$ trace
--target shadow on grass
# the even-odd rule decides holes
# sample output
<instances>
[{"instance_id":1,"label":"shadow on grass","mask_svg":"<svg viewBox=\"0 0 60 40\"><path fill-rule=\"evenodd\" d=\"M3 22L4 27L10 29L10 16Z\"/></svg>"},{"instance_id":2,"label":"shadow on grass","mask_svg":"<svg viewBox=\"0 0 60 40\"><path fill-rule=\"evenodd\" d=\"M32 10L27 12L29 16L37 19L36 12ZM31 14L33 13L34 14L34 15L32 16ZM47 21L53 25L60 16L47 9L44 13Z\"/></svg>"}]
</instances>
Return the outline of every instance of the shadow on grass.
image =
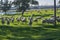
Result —
<instances>
[{"instance_id":1,"label":"shadow on grass","mask_svg":"<svg viewBox=\"0 0 60 40\"><path fill-rule=\"evenodd\" d=\"M52 25L44 25L43 23L43 27L48 28L59 28L60 26L60 24L57 24L55 27L52 23Z\"/></svg>"},{"instance_id":2,"label":"shadow on grass","mask_svg":"<svg viewBox=\"0 0 60 40\"><path fill-rule=\"evenodd\" d=\"M5 14L5 16L11 16L20 15L22 14Z\"/></svg>"},{"instance_id":3,"label":"shadow on grass","mask_svg":"<svg viewBox=\"0 0 60 40\"><path fill-rule=\"evenodd\" d=\"M59 30L55 30L55 28L51 29L43 29L46 27L32 27L32 29L29 27L16 27L8 26L2 25L4 26L0 26L0 34L1 36L5 36L6 39L13 40L48 40L52 39L50 40L58 39L56 40L60 39L60 30L58 29ZM6 36L9 35L11 36ZM54 29L54 30L53 31L53 29ZM33 37L32 38L32 36L33 36ZM36 36L36 37L35 38L35 36ZM40 37L37 37L38 36Z\"/></svg>"}]
</instances>

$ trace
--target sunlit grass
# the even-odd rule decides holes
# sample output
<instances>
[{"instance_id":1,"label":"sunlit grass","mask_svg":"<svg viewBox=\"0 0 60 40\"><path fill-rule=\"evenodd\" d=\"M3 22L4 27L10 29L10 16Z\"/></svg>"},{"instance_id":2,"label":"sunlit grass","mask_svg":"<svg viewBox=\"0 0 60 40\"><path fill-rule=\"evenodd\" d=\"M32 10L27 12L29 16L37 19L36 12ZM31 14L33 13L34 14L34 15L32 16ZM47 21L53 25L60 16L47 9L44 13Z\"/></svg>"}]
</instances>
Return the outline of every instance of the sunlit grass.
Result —
<instances>
[{"instance_id":1,"label":"sunlit grass","mask_svg":"<svg viewBox=\"0 0 60 40\"><path fill-rule=\"evenodd\" d=\"M42 19L39 19L38 22L33 22L32 26L28 25L28 22L24 23L20 22L18 23L15 19L14 23L10 23L10 25L7 25L5 22L4 26L2 23L1 25L1 19L0 22L0 40L51 40L49 39L54 40L60 40L60 24L57 23L57 27L56 28L52 25L54 24L47 24L49 23L42 24ZM50 16L54 14L54 12L50 9L49 8L47 12L46 13L44 9L43 9L39 11L42 13L38 13L38 11L34 10L33 11L25 12L24 17L28 18L27 17L32 15L33 14L34 14L34 18L38 16L43 16L44 19L52 17ZM19 14L9 15L1 15L4 17L9 17L14 16L14 18L16 18L22 15L18 13ZM58 16L60 16L60 14L58 12L60 12L60 10L57 11L57 17ZM28 21L29 20L27 20L27 21Z\"/></svg>"}]
</instances>

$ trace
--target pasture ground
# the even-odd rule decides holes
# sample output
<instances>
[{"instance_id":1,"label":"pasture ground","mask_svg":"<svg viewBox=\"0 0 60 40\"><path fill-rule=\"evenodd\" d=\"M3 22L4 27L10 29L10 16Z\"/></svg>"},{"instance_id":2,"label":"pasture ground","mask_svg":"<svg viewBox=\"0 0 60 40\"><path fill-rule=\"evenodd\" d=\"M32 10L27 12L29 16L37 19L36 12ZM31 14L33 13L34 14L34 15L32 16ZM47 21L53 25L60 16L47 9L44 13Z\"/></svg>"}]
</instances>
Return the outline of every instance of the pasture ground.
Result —
<instances>
[{"instance_id":1,"label":"pasture ground","mask_svg":"<svg viewBox=\"0 0 60 40\"><path fill-rule=\"evenodd\" d=\"M14 23L10 23L10 25L4 24L3 26L1 23L1 19L0 22L0 40L60 40L60 23L59 25L57 21L57 26L55 27L51 24L44 23L46 24L42 25L42 19L38 19L40 20L36 23L37 22L33 22L32 27L32 29L28 24L28 22L25 23L25 24L21 22L18 24L18 22L14 21ZM52 16L54 12L52 9L49 9L46 11L43 9L38 11L40 11L39 13L37 10L29 11L25 12L24 17L26 17L26 18L32 15L33 14L34 14L34 18L37 16L41 16L45 19L46 18L50 18L51 14ZM15 19L17 17L22 15L18 13L14 15L1 15L4 17L9 17L14 16ZM57 10L57 16L60 16L60 10ZM27 19L27 21L28 21L28 20ZM16 24L18 25L15 25Z\"/></svg>"}]
</instances>

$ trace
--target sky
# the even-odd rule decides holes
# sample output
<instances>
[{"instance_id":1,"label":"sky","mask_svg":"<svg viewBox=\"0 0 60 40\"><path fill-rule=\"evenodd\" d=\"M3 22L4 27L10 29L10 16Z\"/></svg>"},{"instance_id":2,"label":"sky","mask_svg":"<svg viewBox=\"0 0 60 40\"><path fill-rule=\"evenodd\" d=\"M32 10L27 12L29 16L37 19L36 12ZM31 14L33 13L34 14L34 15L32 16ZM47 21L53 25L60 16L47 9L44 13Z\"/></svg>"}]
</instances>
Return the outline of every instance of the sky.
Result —
<instances>
[{"instance_id":1,"label":"sky","mask_svg":"<svg viewBox=\"0 0 60 40\"><path fill-rule=\"evenodd\" d=\"M39 3L39 5L54 5L54 0L37 0ZM56 0L56 4L58 4L58 1L60 0Z\"/></svg>"},{"instance_id":2,"label":"sky","mask_svg":"<svg viewBox=\"0 0 60 40\"><path fill-rule=\"evenodd\" d=\"M48 5L46 6L50 5L53 5L54 4L54 0L36 0L40 3L38 4L43 6ZM58 1L60 0L56 0L57 5L58 3ZM14 0L10 0L8 1L12 1Z\"/></svg>"}]
</instances>

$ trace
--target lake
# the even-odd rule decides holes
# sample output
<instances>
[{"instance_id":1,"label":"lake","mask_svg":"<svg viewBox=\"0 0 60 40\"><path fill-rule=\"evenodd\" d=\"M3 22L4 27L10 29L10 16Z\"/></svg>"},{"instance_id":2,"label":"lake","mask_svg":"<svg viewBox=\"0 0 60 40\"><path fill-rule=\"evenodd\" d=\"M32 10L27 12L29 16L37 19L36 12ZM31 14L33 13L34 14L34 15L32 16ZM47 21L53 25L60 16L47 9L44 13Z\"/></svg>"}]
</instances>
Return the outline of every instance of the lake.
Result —
<instances>
[{"instance_id":1,"label":"lake","mask_svg":"<svg viewBox=\"0 0 60 40\"><path fill-rule=\"evenodd\" d=\"M16 14L16 12L5 12L8 14ZM0 15L4 15L6 13L4 12L0 12Z\"/></svg>"}]
</instances>

